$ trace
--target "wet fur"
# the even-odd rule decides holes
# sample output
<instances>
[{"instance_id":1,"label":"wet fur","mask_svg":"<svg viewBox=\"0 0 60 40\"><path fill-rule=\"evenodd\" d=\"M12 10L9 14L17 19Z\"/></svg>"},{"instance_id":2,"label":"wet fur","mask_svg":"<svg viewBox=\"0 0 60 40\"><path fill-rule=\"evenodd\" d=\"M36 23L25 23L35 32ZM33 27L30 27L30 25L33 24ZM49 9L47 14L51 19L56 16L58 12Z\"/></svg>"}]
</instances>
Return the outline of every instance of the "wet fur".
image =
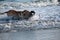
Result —
<instances>
[{"instance_id":1,"label":"wet fur","mask_svg":"<svg viewBox=\"0 0 60 40\"><path fill-rule=\"evenodd\" d=\"M7 16L12 16L12 19L28 19L34 15L36 13L33 11L29 12L28 10L20 11L13 10L9 10L9 11L3 13L7 13Z\"/></svg>"}]
</instances>

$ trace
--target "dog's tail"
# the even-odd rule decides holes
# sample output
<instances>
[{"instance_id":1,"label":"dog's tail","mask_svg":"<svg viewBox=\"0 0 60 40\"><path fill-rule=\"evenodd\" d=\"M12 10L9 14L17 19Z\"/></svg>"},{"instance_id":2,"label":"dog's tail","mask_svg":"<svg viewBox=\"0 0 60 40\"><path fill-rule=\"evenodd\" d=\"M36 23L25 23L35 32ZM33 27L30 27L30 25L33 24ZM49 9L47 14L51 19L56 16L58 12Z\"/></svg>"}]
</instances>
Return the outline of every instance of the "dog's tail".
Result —
<instances>
[{"instance_id":1,"label":"dog's tail","mask_svg":"<svg viewBox=\"0 0 60 40\"><path fill-rule=\"evenodd\" d=\"M0 11L0 15L6 14L8 12L6 12L1 13Z\"/></svg>"}]
</instances>

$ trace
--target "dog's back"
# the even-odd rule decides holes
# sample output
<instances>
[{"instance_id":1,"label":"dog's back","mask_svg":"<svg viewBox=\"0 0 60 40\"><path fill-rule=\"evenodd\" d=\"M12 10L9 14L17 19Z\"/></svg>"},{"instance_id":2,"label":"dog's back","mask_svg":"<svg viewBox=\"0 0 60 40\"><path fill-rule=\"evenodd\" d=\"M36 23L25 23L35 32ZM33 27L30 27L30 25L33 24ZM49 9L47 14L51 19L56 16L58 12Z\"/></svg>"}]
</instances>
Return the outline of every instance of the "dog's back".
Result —
<instances>
[{"instance_id":1,"label":"dog's back","mask_svg":"<svg viewBox=\"0 0 60 40\"><path fill-rule=\"evenodd\" d=\"M7 13L8 16L17 16L18 15L16 11L14 10L10 10L4 13Z\"/></svg>"}]
</instances>

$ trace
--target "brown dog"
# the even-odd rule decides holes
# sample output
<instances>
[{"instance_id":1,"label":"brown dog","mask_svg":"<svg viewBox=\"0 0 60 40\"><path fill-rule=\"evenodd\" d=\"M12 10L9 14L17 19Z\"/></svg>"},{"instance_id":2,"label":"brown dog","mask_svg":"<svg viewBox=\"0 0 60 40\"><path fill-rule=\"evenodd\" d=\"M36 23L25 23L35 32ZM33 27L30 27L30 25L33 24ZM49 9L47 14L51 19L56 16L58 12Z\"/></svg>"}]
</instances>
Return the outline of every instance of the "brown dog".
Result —
<instances>
[{"instance_id":1,"label":"brown dog","mask_svg":"<svg viewBox=\"0 0 60 40\"><path fill-rule=\"evenodd\" d=\"M33 11L30 12L26 10L22 11L20 11L10 10L6 12L3 13L7 13L7 16L12 16L13 19L28 19L36 13Z\"/></svg>"}]
</instances>

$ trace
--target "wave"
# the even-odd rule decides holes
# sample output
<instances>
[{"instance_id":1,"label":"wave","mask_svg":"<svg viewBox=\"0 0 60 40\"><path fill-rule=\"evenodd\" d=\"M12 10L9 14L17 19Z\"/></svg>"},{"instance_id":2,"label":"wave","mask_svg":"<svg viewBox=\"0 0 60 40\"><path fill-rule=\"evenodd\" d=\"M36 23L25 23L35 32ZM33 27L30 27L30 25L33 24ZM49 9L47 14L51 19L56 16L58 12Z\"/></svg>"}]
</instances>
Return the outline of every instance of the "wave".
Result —
<instances>
[{"instance_id":1,"label":"wave","mask_svg":"<svg viewBox=\"0 0 60 40\"><path fill-rule=\"evenodd\" d=\"M4 7L4 8L24 8L24 7L41 7L41 6L47 6L47 5L51 5L52 6L52 5L57 5L57 4L60 4L57 2L57 3L51 3L51 2L38 2L36 3L36 2L4 2L4 1L3 2L0 2L0 4L1 6L0 7ZM4 3L3 2L4 2Z\"/></svg>"},{"instance_id":2,"label":"wave","mask_svg":"<svg viewBox=\"0 0 60 40\"><path fill-rule=\"evenodd\" d=\"M15 21L14 20L9 22L9 23L3 23L3 24L2 23L0 24L0 32L36 31L35 30L41 30L42 29L42 30L47 30L47 29L60 29L60 22L46 21L46 20L40 20L40 21L39 20L36 20L36 21L26 21L26 20L22 20L22 21L15 20ZM13 21L14 21L14 22Z\"/></svg>"}]
</instances>

